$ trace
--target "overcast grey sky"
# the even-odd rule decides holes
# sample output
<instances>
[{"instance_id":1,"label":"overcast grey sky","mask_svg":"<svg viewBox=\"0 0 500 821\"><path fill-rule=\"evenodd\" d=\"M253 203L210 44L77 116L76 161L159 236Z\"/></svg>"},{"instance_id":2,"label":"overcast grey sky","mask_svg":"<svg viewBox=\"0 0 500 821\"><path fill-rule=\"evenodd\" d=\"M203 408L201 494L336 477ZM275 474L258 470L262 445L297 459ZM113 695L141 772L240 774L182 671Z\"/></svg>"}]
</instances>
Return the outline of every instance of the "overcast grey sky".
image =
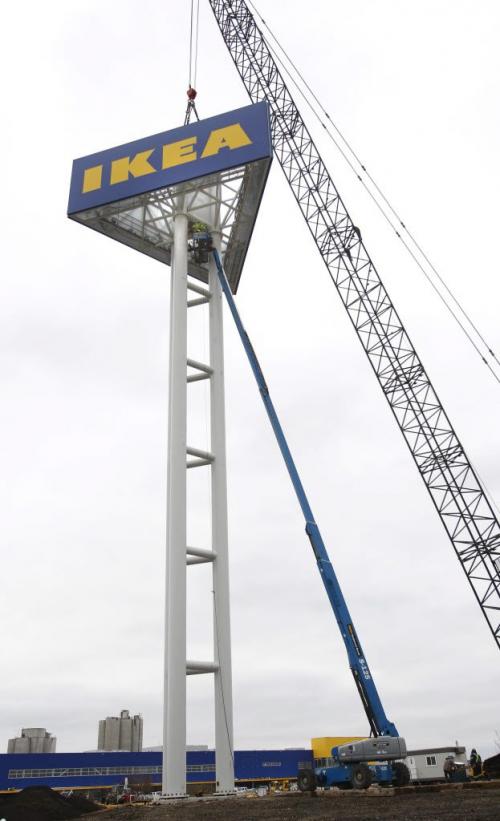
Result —
<instances>
[{"instance_id":1,"label":"overcast grey sky","mask_svg":"<svg viewBox=\"0 0 500 821\"><path fill-rule=\"evenodd\" d=\"M65 218L71 159L182 124L188 75L189 4L165 0L20 2L4 8L0 65L3 80L0 351L1 624L0 749L24 726L45 726L58 737L59 751L95 748L98 719L126 707L145 716L145 745L161 740L163 592L165 536L167 365L169 269ZM500 721L500 658L487 626L276 162L270 176L238 295L238 304L256 348L388 713L411 747L459 742L491 755ZM362 0L349 4L328 0L259 0L258 6L356 148L495 349L500 350L498 251L500 12L497 0ZM293 495L237 337L227 321L227 401L235 730L236 748L308 745L311 736L365 733L367 725ZM322 133L307 117L321 150L467 451L495 497L500 501L499 390ZM201 0L198 106L202 118L249 102L205 2ZM208 658L209 570L190 569L190 657ZM213 743L211 683L202 676L189 681L189 742ZM205 478L193 480L191 534L201 545L206 529ZM205 437L203 386L191 421Z\"/></svg>"}]
</instances>

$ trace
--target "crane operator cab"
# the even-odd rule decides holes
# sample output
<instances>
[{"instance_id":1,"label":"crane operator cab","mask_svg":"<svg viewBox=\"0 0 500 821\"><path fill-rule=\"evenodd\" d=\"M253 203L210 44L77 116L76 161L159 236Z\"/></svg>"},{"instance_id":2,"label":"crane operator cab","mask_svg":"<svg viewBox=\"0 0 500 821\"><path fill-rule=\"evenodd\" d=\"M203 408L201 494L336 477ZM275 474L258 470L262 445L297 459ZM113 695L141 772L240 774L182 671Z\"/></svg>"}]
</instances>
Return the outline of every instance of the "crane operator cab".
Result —
<instances>
[{"instance_id":1,"label":"crane operator cab","mask_svg":"<svg viewBox=\"0 0 500 821\"><path fill-rule=\"evenodd\" d=\"M406 757L406 743L402 737L380 736L354 742L331 748L331 758L316 759L314 769L303 769L298 772L298 786L301 791L313 791L318 787L328 788L336 786L342 788L367 789L372 783L389 784L396 786L406 786L410 780L409 770L402 760Z\"/></svg>"}]
</instances>

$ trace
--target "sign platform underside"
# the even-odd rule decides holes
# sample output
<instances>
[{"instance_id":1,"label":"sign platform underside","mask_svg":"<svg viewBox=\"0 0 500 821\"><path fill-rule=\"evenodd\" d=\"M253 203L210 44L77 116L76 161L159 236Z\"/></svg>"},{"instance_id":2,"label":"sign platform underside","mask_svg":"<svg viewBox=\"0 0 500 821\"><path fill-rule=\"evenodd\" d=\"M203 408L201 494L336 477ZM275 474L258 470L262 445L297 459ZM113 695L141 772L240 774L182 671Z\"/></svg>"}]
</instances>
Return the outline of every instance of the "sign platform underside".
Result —
<instances>
[{"instance_id":1,"label":"sign platform underside","mask_svg":"<svg viewBox=\"0 0 500 821\"><path fill-rule=\"evenodd\" d=\"M71 218L170 266L174 216L180 210L187 214L191 223L201 222L211 227L215 224L220 225L221 237L221 254L232 291L236 293L250 239L268 174L269 160L261 160L170 187L142 194L132 198L90 209L74 214ZM208 281L207 267L189 260L189 274L204 282Z\"/></svg>"}]
</instances>

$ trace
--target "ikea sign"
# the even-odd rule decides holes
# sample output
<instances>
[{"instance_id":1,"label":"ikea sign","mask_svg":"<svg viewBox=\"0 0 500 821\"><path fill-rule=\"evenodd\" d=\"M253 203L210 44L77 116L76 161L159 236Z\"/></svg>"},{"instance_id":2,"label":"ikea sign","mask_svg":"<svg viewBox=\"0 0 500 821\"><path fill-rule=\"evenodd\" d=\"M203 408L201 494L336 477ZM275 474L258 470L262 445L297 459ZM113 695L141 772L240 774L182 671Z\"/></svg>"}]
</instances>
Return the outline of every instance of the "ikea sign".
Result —
<instances>
[{"instance_id":1,"label":"ikea sign","mask_svg":"<svg viewBox=\"0 0 500 821\"><path fill-rule=\"evenodd\" d=\"M272 156L272 148L268 105L265 101L230 112L77 159L73 163L68 211L70 215L75 213L202 177Z\"/></svg>"}]
</instances>

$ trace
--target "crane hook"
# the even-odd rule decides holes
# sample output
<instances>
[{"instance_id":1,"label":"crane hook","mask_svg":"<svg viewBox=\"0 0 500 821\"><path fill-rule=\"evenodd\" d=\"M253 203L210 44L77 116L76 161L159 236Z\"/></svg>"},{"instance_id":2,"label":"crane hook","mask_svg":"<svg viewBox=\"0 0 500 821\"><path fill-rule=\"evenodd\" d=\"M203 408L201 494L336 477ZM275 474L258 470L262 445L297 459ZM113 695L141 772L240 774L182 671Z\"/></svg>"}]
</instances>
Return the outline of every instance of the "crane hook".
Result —
<instances>
[{"instance_id":1,"label":"crane hook","mask_svg":"<svg viewBox=\"0 0 500 821\"><path fill-rule=\"evenodd\" d=\"M185 117L184 125L189 124L191 118L191 114L193 111L197 119L199 122L199 116L196 107L195 103L195 99L197 95L197 91L189 83L189 87L187 91L188 102Z\"/></svg>"}]
</instances>

